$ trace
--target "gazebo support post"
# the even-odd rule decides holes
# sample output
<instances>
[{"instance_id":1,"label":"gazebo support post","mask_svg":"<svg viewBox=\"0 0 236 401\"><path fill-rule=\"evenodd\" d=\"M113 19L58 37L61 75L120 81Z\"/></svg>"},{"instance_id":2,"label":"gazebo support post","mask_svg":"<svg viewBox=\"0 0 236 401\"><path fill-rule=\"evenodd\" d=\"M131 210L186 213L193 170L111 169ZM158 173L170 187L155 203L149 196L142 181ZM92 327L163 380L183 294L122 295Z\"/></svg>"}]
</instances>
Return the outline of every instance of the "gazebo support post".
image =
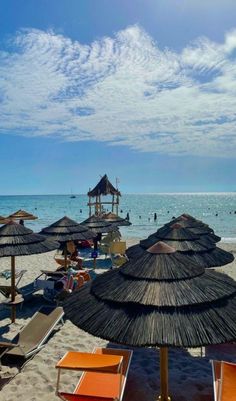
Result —
<instances>
[{"instance_id":1,"label":"gazebo support post","mask_svg":"<svg viewBox=\"0 0 236 401\"><path fill-rule=\"evenodd\" d=\"M11 314L11 319L12 323L15 323L16 315L16 305L14 305L15 299L15 256L11 256L11 301L12 305Z\"/></svg>"},{"instance_id":2,"label":"gazebo support post","mask_svg":"<svg viewBox=\"0 0 236 401\"><path fill-rule=\"evenodd\" d=\"M158 399L160 401L169 401L171 400L168 394L168 348L166 347L160 347L160 383L161 393Z\"/></svg>"}]
</instances>

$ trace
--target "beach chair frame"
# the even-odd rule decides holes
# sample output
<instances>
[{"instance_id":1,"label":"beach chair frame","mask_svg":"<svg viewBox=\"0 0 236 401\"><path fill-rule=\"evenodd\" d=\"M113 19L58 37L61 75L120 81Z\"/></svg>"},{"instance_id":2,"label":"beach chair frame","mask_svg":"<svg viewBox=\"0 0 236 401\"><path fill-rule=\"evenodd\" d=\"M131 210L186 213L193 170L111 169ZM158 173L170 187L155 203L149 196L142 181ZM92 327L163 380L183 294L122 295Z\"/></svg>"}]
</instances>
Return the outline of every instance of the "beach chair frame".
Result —
<instances>
[{"instance_id":1,"label":"beach chair frame","mask_svg":"<svg viewBox=\"0 0 236 401\"><path fill-rule=\"evenodd\" d=\"M236 365L235 363L222 361L211 360L213 380L214 397L214 401L222 401L223 387L224 373L224 369L226 365L230 365L236 369Z\"/></svg>"},{"instance_id":2,"label":"beach chair frame","mask_svg":"<svg viewBox=\"0 0 236 401\"><path fill-rule=\"evenodd\" d=\"M0 343L0 347L6 347L6 349L2 352L0 356L1 358L8 353L11 348L15 347L20 349L22 353L22 355L17 355L17 357L22 357L26 359L28 358L39 351L44 347L45 343L52 332L59 323L64 324L64 318L63 320L64 313L63 309L60 307L52 308L43 306L35 313L27 324L18 332L17 336L15 336L11 342L2 342ZM33 349L28 352L25 352L23 348L21 347L20 343L16 343L14 342L17 337L28 328L28 327L36 317L39 313L46 309L52 309L52 311L56 309L61 308L61 313L55 321L49 326L47 331L43 337L42 335L42 338Z\"/></svg>"}]
</instances>

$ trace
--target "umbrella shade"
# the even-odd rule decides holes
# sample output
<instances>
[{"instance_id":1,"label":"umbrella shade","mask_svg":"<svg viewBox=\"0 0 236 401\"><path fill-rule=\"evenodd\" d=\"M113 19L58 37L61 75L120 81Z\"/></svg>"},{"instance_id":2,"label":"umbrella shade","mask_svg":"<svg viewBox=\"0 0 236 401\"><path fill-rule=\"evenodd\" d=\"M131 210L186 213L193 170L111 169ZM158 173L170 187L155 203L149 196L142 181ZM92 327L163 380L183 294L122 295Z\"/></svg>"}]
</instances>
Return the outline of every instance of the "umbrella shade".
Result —
<instances>
[{"instance_id":1,"label":"umbrella shade","mask_svg":"<svg viewBox=\"0 0 236 401\"><path fill-rule=\"evenodd\" d=\"M102 216L97 216L93 215L92 216L85 220L81 223L82 225L87 227L95 233L97 234L104 233L108 233L117 229L117 225L114 225L109 222L108 222L101 217Z\"/></svg>"},{"instance_id":2,"label":"umbrella shade","mask_svg":"<svg viewBox=\"0 0 236 401\"><path fill-rule=\"evenodd\" d=\"M236 282L226 275L212 271L205 271L189 258L177 252L164 244L159 242L156 246L152 247L138 261L125 263L120 269L108 272L97 278L89 285L76 292L65 302L64 307L67 317L76 325L92 334L114 342L136 346L166 346L197 347L202 345L222 343L236 339Z\"/></svg>"},{"instance_id":3,"label":"umbrella shade","mask_svg":"<svg viewBox=\"0 0 236 401\"><path fill-rule=\"evenodd\" d=\"M34 234L33 231L21 225L11 221L0 228L0 257L11 257L11 295L12 317L12 322L14 322L16 316L15 293L15 256L29 255L47 252L58 248L59 243L53 240L47 239L43 236L38 234Z\"/></svg>"},{"instance_id":4,"label":"umbrella shade","mask_svg":"<svg viewBox=\"0 0 236 401\"><path fill-rule=\"evenodd\" d=\"M59 247L58 242L48 239L41 235L33 233L33 231L17 223L13 222L9 222L0 228L0 257L17 256L29 255L34 254L47 252L55 249Z\"/></svg>"},{"instance_id":5,"label":"umbrella shade","mask_svg":"<svg viewBox=\"0 0 236 401\"><path fill-rule=\"evenodd\" d=\"M213 241L208 239L205 235L198 236L190 231L190 229L182 228L178 222L171 226L165 226L161 228L155 233L150 236L145 240L140 241L140 244L132 246L126 250L126 255L131 259L140 257L145 250L154 244L156 241L161 240L172 247L179 252L184 252L192 256L199 265L206 267L216 267L225 265L232 262L235 258L232 254L217 247ZM183 239L188 238L190 239Z\"/></svg>"},{"instance_id":6,"label":"umbrella shade","mask_svg":"<svg viewBox=\"0 0 236 401\"><path fill-rule=\"evenodd\" d=\"M132 223L127 220L128 219L124 219L111 212L108 213L103 215L103 219L109 223L110 223L117 226L130 226L131 224Z\"/></svg>"},{"instance_id":7,"label":"umbrella shade","mask_svg":"<svg viewBox=\"0 0 236 401\"><path fill-rule=\"evenodd\" d=\"M20 209L21 210L19 210L12 214L8 216L9 219L16 220L34 220L38 218L39 217L37 217L32 214Z\"/></svg>"},{"instance_id":8,"label":"umbrella shade","mask_svg":"<svg viewBox=\"0 0 236 401\"><path fill-rule=\"evenodd\" d=\"M8 218L1 216L0 217L0 224L7 224L5 223L9 222Z\"/></svg>"},{"instance_id":9,"label":"umbrella shade","mask_svg":"<svg viewBox=\"0 0 236 401\"><path fill-rule=\"evenodd\" d=\"M64 242L78 240L87 240L95 238L95 234L85 226L71 219L66 216L47 227L42 229L40 233L45 236L50 237L60 242Z\"/></svg>"},{"instance_id":10,"label":"umbrella shade","mask_svg":"<svg viewBox=\"0 0 236 401\"><path fill-rule=\"evenodd\" d=\"M161 400L168 401L168 367L167 346L186 347L196 347L211 344L217 344L236 340L236 282L226 275L212 271L206 271L185 255L179 253L161 241L151 247L137 260L125 263L120 269L108 272L98 277L90 284L84 287L78 292L73 293L64 304L64 309L67 317L76 325L91 334L116 343L134 346L161 346Z\"/></svg>"},{"instance_id":11,"label":"umbrella shade","mask_svg":"<svg viewBox=\"0 0 236 401\"><path fill-rule=\"evenodd\" d=\"M222 238L214 234L214 230L207 225L202 222L193 219L189 219L181 215L174 220L168 223L161 229L163 233L163 228L166 227L173 225L173 223L179 223L183 228L187 228L188 229L195 234L198 235L202 236L203 235L207 237L213 241L214 242L219 242Z\"/></svg>"}]
</instances>

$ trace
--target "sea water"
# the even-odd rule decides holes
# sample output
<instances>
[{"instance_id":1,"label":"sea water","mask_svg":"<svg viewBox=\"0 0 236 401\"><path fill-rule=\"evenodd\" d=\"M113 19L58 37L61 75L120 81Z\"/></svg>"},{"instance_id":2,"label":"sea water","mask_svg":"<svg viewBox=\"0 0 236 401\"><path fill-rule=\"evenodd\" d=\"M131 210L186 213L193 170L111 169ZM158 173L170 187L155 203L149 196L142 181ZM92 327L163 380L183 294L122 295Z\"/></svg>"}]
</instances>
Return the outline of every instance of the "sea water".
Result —
<instances>
[{"instance_id":1,"label":"sea water","mask_svg":"<svg viewBox=\"0 0 236 401\"><path fill-rule=\"evenodd\" d=\"M205 193L163 194L134 194L122 195L119 207L119 215L124 218L129 212L131 227L121 227L121 231L124 236L128 238L145 238L171 219L183 213L188 213L208 224L224 241L228 241L236 242L236 193ZM6 216L14 212L19 209L23 209L38 216L37 220L25 222L25 225L36 232L66 215L76 221L81 222L88 217L89 210L87 204L89 198L85 195L76 195L75 199L67 195L26 195L24 196L0 196L0 215ZM157 220L154 222L154 213L157 213Z\"/></svg>"}]
</instances>

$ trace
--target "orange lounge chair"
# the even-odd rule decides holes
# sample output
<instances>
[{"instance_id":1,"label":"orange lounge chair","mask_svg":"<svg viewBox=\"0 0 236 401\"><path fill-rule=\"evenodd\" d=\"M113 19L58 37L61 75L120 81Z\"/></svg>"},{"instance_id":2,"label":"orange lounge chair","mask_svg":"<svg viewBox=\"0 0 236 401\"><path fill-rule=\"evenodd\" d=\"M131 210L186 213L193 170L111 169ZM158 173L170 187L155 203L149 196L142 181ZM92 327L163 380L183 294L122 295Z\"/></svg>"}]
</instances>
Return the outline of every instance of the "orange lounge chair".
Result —
<instances>
[{"instance_id":1,"label":"orange lounge chair","mask_svg":"<svg viewBox=\"0 0 236 401\"><path fill-rule=\"evenodd\" d=\"M64 357L60 360L56 366L58 370L58 377L56 393L63 401L121 401L123 397L126 382L133 351L125 349L96 348L93 353L67 352ZM59 391L60 373L62 369L80 370L84 371L73 393L68 393Z\"/></svg>"},{"instance_id":2,"label":"orange lounge chair","mask_svg":"<svg viewBox=\"0 0 236 401\"><path fill-rule=\"evenodd\" d=\"M236 364L222 361L212 361L212 366L214 386L214 401L236 401Z\"/></svg>"}]
</instances>

